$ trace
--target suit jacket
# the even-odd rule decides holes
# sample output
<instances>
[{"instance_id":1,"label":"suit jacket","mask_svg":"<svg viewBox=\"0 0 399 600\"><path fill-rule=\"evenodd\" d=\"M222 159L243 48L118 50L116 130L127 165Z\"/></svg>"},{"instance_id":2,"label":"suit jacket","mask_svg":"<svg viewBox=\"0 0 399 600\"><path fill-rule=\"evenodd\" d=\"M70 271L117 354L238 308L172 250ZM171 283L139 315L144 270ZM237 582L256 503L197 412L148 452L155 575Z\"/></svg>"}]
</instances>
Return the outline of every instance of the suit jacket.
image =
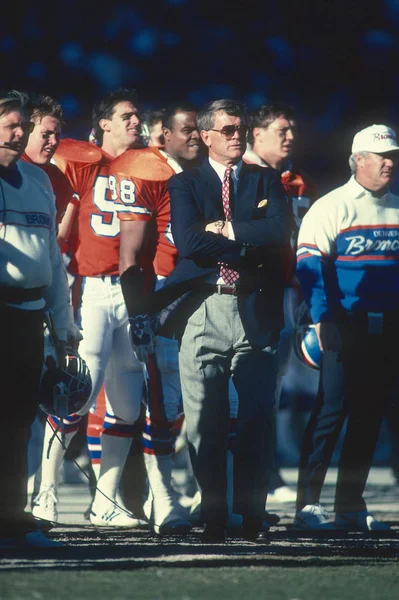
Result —
<instances>
[{"instance_id":1,"label":"suit jacket","mask_svg":"<svg viewBox=\"0 0 399 600\"><path fill-rule=\"evenodd\" d=\"M276 170L243 163L239 176L238 186L232 207L233 224L235 240L230 240L221 235L205 232L205 226L209 223L224 218L222 199L222 183L207 159L198 167L173 176L168 183L171 202L171 220L172 232L179 255L179 262L168 278L159 298L164 297L161 303L169 305L159 313L159 332L163 335L181 335L188 317L205 298L195 290L201 281L209 281L210 275L219 273L221 261L239 271L241 284L252 292L238 296L240 314L250 343L263 347L277 340L283 324L282 301L284 282L284 275L282 266L283 254L287 252L292 224L292 216ZM246 255L241 257L242 247L246 246Z\"/></svg>"}]
</instances>

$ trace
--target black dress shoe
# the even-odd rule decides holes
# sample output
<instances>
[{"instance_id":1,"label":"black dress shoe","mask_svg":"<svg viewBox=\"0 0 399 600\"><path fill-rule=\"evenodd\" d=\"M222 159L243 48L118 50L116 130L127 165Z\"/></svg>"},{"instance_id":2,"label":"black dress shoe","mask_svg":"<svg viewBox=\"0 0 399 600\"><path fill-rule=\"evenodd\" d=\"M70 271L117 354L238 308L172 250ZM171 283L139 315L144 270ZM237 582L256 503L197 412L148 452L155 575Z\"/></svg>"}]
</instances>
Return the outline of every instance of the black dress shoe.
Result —
<instances>
[{"instance_id":1,"label":"black dress shoe","mask_svg":"<svg viewBox=\"0 0 399 600\"><path fill-rule=\"evenodd\" d=\"M280 520L280 518L277 514L273 513L268 513L270 512L265 511L264 518L270 526L274 526L278 524Z\"/></svg>"},{"instance_id":2,"label":"black dress shoe","mask_svg":"<svg viewBox=\"0 0 399 600\"><path fill-rule=\"evenodd\" d=\"M226 540L226 532L224 526L215 524L207 524L201 536L201 540L205 543L224 543Z\"/></svg>"},{"instance_id":3,"label":"black dress shoe","mask_svg":"<svg viewBox=\"0 0 399 600\"><path fill-rule=\"evenodd\" d=\"M265 543L268 539L261 520L254 518L244 518L241 530L241 537L245 540L251 542L261 542Z\"/></svg>"},{"instance_id":4,"label":"black dress shoe","mask_svg":"<svg viewBox=\"0 0 399 600\"><path fill-rule=\"evenodd\" d=\"M241 530L241 536L245 541L257 543L269 543L270 541L267 532L252 528L243 526Z\"/></svg>"}]
</instances>

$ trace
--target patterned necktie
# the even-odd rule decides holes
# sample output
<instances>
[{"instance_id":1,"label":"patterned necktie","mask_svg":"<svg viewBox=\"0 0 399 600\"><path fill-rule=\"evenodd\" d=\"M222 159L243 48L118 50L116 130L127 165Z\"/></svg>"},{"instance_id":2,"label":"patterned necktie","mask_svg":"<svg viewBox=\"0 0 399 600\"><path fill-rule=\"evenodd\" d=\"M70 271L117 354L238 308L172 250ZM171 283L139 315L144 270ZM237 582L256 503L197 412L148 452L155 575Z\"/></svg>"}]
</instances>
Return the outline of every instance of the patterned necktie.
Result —
<instances>
[{"instance_id":1,"label":"patterned necktie","mask_svg":"<svg viewBox=\"0 0 399 600\"><path fill-rule=\"evenodd\" d=\"M224 178L222 184L222 200L225 217L226 221L231 221L232 219L230 204L230 187L232 183L231 178L232 167L227 167L225 173ZM226 285L233 285L239 277L239 273L232 269L228 268L221 262L220 275Z\"/></svg>"}]
</instances>

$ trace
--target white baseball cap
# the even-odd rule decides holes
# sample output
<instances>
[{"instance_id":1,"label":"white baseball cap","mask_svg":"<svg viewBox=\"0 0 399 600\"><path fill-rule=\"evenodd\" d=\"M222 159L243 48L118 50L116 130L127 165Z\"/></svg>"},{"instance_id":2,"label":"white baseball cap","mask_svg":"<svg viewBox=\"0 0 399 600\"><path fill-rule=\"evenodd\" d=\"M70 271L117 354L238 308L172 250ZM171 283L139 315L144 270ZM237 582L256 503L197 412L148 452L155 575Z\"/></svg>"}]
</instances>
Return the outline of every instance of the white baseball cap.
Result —
<instances>
[{"instance_id":1,"label":"white baseball cap","mask_svg":"<svg viewBox=\"0 0 399 600\"><path fill-rule=\"evenodd\" d=\"M394 130L384 125L378 125L374 124L357 133L354 137L352 147L352 154L359 152L386 153L386 152L399 151L399 147L396 138L396 134Z\"/></svg>"}]
</instances>

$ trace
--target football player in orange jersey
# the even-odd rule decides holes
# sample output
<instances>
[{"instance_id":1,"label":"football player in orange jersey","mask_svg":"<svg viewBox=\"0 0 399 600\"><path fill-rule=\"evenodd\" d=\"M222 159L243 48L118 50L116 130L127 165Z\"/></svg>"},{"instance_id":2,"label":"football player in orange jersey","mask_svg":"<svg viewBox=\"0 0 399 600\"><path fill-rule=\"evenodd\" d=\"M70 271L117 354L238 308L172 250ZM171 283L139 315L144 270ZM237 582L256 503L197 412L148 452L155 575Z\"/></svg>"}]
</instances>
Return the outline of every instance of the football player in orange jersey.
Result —
<instances>
[{"instance_id":1,"label":"football player in orange jersey","mask_svg":"<svg viewBox=\"0 0 399 600\"><path fill-rule=\"evenodd\" d=\"M138 112L138 99L135 90L119 89L105 97L93 111L93 125L99 147L91 143L67 139L62 140L54 157L55 162L68 178L81 200L76 229L70 237L69 246L72 256L68 269L74 275L82 278L81 322L83 339L79 349L90 369L93 386L92 398L94 402L104 382L106 394L107 407L102 434L102 455L96 495L90 517L92 523L98 526L138 527L144 523L114 505L121 475L134 433L134 424L140 414L143 380L142 367L135 358L129 343L128 318L119 280L119 224L108 189L108 170L110 162L129 148L141 147L141 127ZM53 521L57 520L57 487L60 468L65 452L61 445L53 443L47 460L48 442L52 435L52 426L58 424L54 418L47 424L42 464L42 483L33 511L36 516ZM76 434L78 416L66 422L66 447Z\"/></svg>"},{"instance_id":2,"label":"football player in orange jersey","mask_svg":"<svg viewBox=\"0 0 399 600\"><path fill-rule=\"evenodd\" d=\"M79 201L68 179L57 166L50 162L59 145L63 115L62 106L49 96L40 95L30 98L27 105L31 120L35 125L29 137L28 143L24 153L21 158L27 162L33 163L43 169L49 177L53 188L56 200L58 231L57 239L62 252L66 251L66 244L72 225Z\"/></svg>"},{"instance_id":3,"label":"football player in orange jersey","mask_svg":"<svg viewBox=\"0 0 399 600\"><path fill-rule=\"evenodd\" d=\"M115 201L115 208L121 223L121 238L120 261L121 284L129 315L132 346L138 358L146 364L148 380L148 402L146 424L143 437L145 461L152 498L151 520L154 531L159 534L186 534L191 528L191 523L182 517L171 486L171 477L175 438L181 422L181 393L177 354L177 341L157 336L156 341L149 318L145 313L146 295L151 289L152 274L155 270L157 290L163 285L163 281L176 265L177 254L170 228L170 200L166 181L174 174L195 165L199 159L200 141L196 123L196 110L191 104L179 103L167 108L163 117L164 149L149 148L142 152L128 152L113 161L110 167L110 185Z\"/></svg>"}]
</instances>

